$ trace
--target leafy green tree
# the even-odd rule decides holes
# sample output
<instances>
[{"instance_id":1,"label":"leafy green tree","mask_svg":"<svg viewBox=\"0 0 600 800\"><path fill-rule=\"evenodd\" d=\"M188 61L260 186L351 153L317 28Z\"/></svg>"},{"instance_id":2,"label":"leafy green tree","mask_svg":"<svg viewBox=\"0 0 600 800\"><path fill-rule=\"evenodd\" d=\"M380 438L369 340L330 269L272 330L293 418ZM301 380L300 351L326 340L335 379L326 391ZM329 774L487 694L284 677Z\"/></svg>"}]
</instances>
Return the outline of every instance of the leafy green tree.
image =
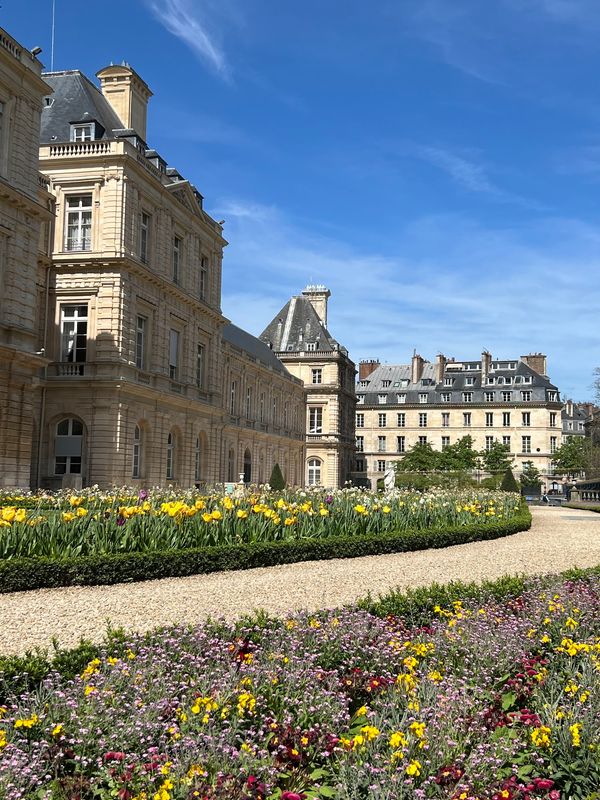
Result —
<instances>
[{"instance_id":1,"label":"leafy green tree","mask_svg":"<svg viewBox=\"0 0 600 800\"><path fill-rule=\"evenodd\" d=\"M519 486L515 478L511 468L510 467L505 470L504 476L500 485L500 490L508 492L520 492Z\"/></svg>"},{"instance_id":2,"label":"leafy green tree","mask_svg":"<svg viewBox=\"0 0 600 800\"><path fill-rule=\"evenodd\" d=\"M502 444L498 441L494 441L489 449L481 451L480 455L482 468L493 475L503 473L508 469L512 467L513 459L510 453L510 448L506 445Z\"/></svg>"},{"instance_id":3,"label":"leafy green tree","mask_svg":"<svg viewBox=\"0 0 600 800\"><path fill-rule=\"evenodd\" d=\"M273 467L269 482L270 487L275 491L281 491L285 488L286 484L280 468L277 462Z\"/></svg>"},{"instance_id":4,"label":"leafy green tree","mask_svg":"<svg viewBox=\"0 0 600 800\"><path fill-rule=\"evenodd\" d=\"M439 455L439 464L438 468L445 471L451 471L462 472L472 471L478 467L479 459L479 455L477 451L473 450L473 440L470 435L466 435L453 444L445 448Z\"/></svg>"},{"instance_id":5,"label":"leafy green tree","mask_svg":"<svg viewBox=\"0 0 600 800\"><path fill-rule=\"evenodd\" d=\"M552 458L554 465L556 471L568 475L576 475L585 470L588 465L588 452L589 446L584 437L578 437L570 436L566 440L554 453Z\"/></svg>"},{"instance_id":6,"label":"leafy green tree","mask_svg":"<svg viewBox=\"0 0 600 800\"><path fill-rule=\"evenodd\" d=\"M523 466L523 470L520 476L521 487L533 487L538 488L542 485L541 473L534 465L532 461L526 461Z\"/></svg>"},{"instance_id":7,"label":"leafy green tree","mask_svg":"<svg viewBox=\"0 0 600 800\"><path fill-rule=\"evenodd\" d=\"M408 450L401 460L396 463L396 468L398 472L422 472L420 473L432 472L438 469L441 454L433 449L430 443L416 443L413 447Z\"/></svg>"}]
</instances>

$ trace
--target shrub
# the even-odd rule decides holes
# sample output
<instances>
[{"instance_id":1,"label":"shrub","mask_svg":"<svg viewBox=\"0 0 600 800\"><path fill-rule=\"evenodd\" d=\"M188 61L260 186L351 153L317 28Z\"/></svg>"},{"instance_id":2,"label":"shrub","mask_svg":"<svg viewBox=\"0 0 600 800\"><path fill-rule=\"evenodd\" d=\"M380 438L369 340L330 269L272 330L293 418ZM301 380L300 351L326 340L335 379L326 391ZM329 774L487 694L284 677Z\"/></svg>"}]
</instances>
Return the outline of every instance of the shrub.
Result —
<instances>
[{"instance_id":1,"label":"shrub","mask_svg":"<svg viewBox=\"0 0 600 800\"><path fill-rule=\"evenodd\" d=\"M285 489L286 483L281 471L279 464L275 463L273 467L271 475L269 480L269 484L272 490L277 491L282 491Z\"/></svg>"},{"instance_id":2,"label":"shrub","mask_svg":"<svg viewBox=\"0 0 600 800\"><path fill-rule=\"evenodd\" d=\"M515 478L511 468L509 467L505 472L502 481L500 485L500 490L508 492L519 492L520 488Z\"/></svg>"}]
</instances>

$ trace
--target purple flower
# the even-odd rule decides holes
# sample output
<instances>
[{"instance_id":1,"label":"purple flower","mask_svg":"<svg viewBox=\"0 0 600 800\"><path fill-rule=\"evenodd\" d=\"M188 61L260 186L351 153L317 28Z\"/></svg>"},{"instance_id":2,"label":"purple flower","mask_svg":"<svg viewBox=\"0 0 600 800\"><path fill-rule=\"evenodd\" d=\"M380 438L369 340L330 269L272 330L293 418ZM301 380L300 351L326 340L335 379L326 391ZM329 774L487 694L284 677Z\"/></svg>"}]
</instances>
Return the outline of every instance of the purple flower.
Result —
<instances>
[{"instance_id":1,"label":"purple flower","mask_svg":"<svg viewBox=\"0 0 600 800\"><path fill-rule=\"evenodd\" d=\"M148 497L148 493L146 489L141 489L138 495L138 500L141 502L145 501Z\"/></svg>"}]
</instances>

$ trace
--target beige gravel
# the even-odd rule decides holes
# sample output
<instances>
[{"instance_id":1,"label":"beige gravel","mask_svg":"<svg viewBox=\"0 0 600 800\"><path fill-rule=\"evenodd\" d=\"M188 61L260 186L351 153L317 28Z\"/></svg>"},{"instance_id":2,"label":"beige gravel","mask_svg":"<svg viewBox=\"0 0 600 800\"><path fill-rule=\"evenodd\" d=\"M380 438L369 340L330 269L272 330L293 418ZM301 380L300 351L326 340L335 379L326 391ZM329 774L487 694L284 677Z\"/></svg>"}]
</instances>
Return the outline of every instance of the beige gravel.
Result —
<instances>
[{"instance_id":1,"label":"beige gravel","mask_svg":"<svg viewBox=\"0 0 600 800\"><path fill-rule=\"evenodd\" d=\"M280 615L295 609L314 609L344 605L370 593L375 596L395 587L416 587L438 581L491 579L509 573L535 574L600 564L600 515L586 511L548 507L534 507L532 530L498 540L403 554L302 563L274 567L111 586L47 589L0 595L0 654L19 653L36 646L48 646L53 636L64 646L72 646L83 636L97 641L103 637L108 621L114 626L139 631L174 623L197 623L209 616L233 619L258 607Z\"/></svg>"}]
</instances>

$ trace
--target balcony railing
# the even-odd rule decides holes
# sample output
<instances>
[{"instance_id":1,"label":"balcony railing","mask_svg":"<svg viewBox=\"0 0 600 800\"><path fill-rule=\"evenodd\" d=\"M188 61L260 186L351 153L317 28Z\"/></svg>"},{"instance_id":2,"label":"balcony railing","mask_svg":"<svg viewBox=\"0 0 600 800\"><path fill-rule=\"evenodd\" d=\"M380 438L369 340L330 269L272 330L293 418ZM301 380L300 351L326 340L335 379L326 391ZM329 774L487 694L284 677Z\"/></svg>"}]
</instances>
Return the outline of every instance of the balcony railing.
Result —
<instances>
[{"instance_id":1,"label":"balcony railing","mask_svg":"<svg viewBox=\"0 0 600 800\"><path fill-rule=\"evenodd\" d=\"M49 153L50 157L65 157L78 156L101 155L109 154L111 151L111 141L107 140L93 140L85 142L74 142L51 144L49 147Z\"/></svg>"},{"instance_id":2,"label":"balcony railing","mask_svg":"<svg viewBox=\"0 0 600 800\"><path fill-rule=\"evenodd\" d=\"M51 376L58 377L65 377L69 378L74 377L81 377L86 375L86 363L82 362L56 362L50 366Z\"/></svg>"}]
</instances>

